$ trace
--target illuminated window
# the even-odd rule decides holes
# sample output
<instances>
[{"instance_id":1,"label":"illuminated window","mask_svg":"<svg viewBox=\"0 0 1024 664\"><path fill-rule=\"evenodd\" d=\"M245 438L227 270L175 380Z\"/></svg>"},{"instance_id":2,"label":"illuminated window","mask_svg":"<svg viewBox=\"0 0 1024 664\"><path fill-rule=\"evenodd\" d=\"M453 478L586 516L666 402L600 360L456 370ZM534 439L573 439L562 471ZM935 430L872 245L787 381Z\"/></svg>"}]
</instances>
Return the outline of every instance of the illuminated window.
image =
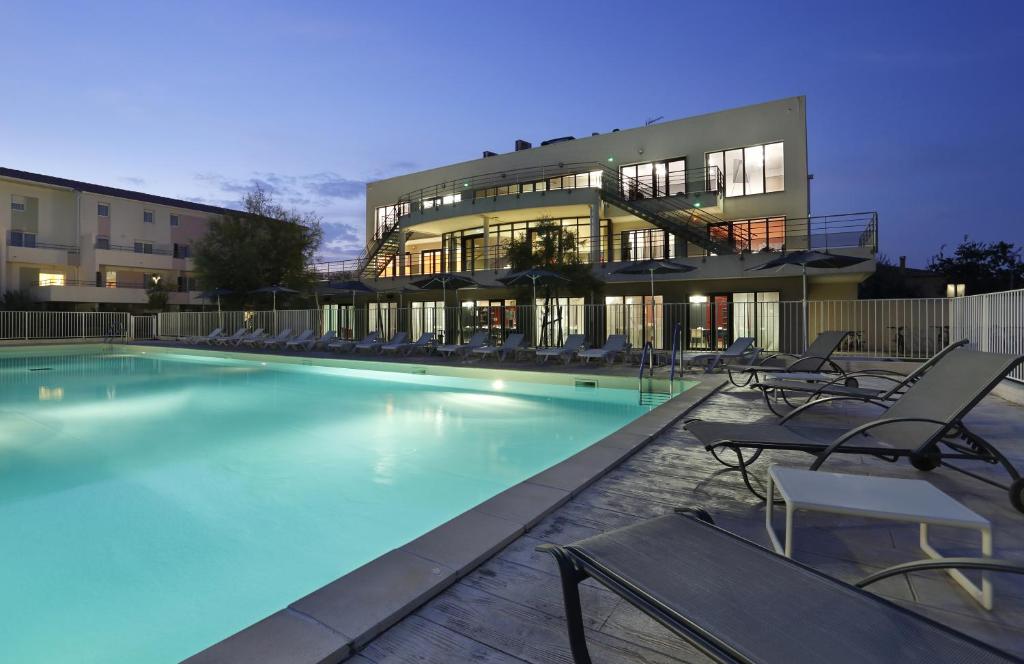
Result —
<instances>
[{"instance_id":1,"label":"illuminated window","mask_svg":"<svg viewBox=\"0 0 1024 664\"><path fill-rule=\"evenodd\" d=\"M769 144L707 153L705 162L709 172L709 190L716 190L712 186L713 170L719 170L724 174L725 186L725 195L730 197L784 191L784 147L782 142Z\"/></svg>"},{"instance_id":2,"label":"illuminated window","mask_svg":"<svg viewBox=\"0 0 1024 664\"><path fill-rule=\"evenodd\" d=\"M686 193L686 162L685 158L670 160L638 164L620 167L620 171L624 193L628 199L633 200L646 198L659 197Z\"/></svg>"},{"instance_id":3,"label":"illuminated window","mask_svg":"<svg viewBox=\"0 0 1024 664\"><path fill-rule=\"evenodd\" d=\"M39 272L39 286L65 286L65 275L61 273L55 273Z\"/></svg>"},{"instance_id":4,"label":"illuminated window","mask_svg":"<svg viewBox=\"0 0 1024 664\"><path fill-rule=\"evenodd\" d=\"M375 207L375 218L374 237L377 239L396 226L399 217L409 214L410 209L409 203L400 204Z\"/></svg>"}]
</instances>

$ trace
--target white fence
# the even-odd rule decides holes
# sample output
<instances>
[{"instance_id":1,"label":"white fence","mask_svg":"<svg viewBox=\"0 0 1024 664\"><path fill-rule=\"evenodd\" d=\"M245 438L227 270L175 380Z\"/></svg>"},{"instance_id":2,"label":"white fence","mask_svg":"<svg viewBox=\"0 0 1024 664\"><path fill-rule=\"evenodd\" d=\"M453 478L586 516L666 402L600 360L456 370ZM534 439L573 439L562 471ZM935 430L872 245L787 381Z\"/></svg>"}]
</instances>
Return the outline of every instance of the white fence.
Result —
<instances>
[{"instance_id":1,"label":"white fence","mask_svg":"<svg viewBox=\"0 0 1024 664\"><path fill-rule=\"evenodd\" d=\"M969 338L972 347L983 351L1010 354L1024 354L1024 289L956 298L950 301L951 334L956 338ZM1018 368L1010 375L1013 380L1024 382L1024 369Z\"/></svg>"},{"instance_id":2,"label":"white fence","mask_svg":"<svg viewBox=\"0 0 1024 664\"><path fill-rule=\"evenodd\" d=\"M33 311L0 311L0 340L99 339L112 336L124 338L127 331L131 330L131 314L116 312L55 312Z\"/></svg>"}]
</instances>

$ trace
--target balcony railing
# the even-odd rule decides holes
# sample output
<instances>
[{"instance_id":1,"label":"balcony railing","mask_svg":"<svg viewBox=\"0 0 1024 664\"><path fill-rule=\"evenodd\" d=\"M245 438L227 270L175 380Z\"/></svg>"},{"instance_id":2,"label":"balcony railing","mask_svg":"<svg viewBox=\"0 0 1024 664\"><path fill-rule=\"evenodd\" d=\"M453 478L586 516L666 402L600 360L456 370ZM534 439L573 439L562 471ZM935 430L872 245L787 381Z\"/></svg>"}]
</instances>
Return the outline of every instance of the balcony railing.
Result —
<instances>
[{"instance_id":1,"label":"balcony railing","mask_svg":"<svg viewBox=\"0 0 1024 664\"><path fill-rule=\"evenodd\" d=\"M12 247L51 249L66 251L72 253L78 253L79 249L76 245L72 245L42 241L38 240L37 234L18 231L10 231L8 234L8 245Z\"/></svg>"},{"instance_id":2,"label":"balcony railing","mask_svg":"<svg viewBox=\"0 0 1024 664\"><path fill-rule=\"evenodd\" d=\"M109 244L109 240L102 238L97 238L95 245L96 249L135 253L140 254L166 256L173 256L173 251L167 248L154 246L148 249L143 244L142 246L136 245L130 246Z\"/></svg>"},{"instance_id":3,"label":"balcony railing","mask_svg":"<svg viewBox=\"0 0 1024 664\"><path fill-rule=\"evenodd\" d=\"M766 223L764 235L751 234L747 229L742 236L732 236L728 225L708 226L708 233L720 233L722 239L735 243L741 253L759 253L812 248L829 251L858 248L867 249L873 253L877 250L877 212L865 212L783 220L781 224L781 235ZM679 242L671 233L654 228L640 230L605 232L600 240L600 264L653 259L674 259L697 258L706 254L694 246ZM495 240L485 251L475 248L471 254L458 247L454 251L442 249L438 256L436 246L428 249L431 253L411 252L405 256L405 276L416 276L444 272L471 272L504 270L508 268L506 247ZM358 258L313 264L311 268L321 279L354 278L360 266ZM591 236L577 237L579 259L586 264L591 262ZM380 278L399 276L394 259L380 274Z\"/></svg>"}]
</instances>

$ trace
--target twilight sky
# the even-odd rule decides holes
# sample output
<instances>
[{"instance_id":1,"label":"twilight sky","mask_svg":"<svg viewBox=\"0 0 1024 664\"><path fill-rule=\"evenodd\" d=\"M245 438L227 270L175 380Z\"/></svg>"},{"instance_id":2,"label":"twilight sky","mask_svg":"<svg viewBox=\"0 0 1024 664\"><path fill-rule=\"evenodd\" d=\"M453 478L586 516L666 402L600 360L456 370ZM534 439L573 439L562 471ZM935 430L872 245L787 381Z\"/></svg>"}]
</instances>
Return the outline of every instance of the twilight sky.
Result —
<instances>
[{"instance_id":1,"label":"twilight sky","mask_svg":"<svg viewBox=\"0 0 1024 664\"><path fill-rule=\"evenodd\" d=\"M477 157L484 149L509 152L516 137L533 141L641 125L651 116L672 119L799 94L807 95L813 214L878 210L882 253L921 265L944 244L954 245L968 232L973 239L1024 242L1022 205L1014 200L1024 181L1024 5L1021 0L954 2L763 2L602 2L361 2L325 1L281 2L63 2L6 0L0 49L4 94L0 96L0 165L232 207L256 180L287 204L320 212L328 225L324 257L353 256L362 245L364 181Z\"/></svg>"}]
</instances>

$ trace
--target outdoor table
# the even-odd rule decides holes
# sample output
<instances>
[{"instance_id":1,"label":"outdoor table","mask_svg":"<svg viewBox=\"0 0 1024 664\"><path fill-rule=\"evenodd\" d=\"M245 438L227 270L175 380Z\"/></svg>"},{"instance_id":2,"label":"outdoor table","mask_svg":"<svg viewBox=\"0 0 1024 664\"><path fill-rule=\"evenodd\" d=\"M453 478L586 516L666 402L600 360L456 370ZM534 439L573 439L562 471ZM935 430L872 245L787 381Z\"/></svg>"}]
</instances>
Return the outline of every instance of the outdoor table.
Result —
<instances>
[{"instance_id":1,"label":"outdoor table","mask_svg":"<svg viewBox=\"0 0 1024 664\"><path fill-rule=\"evenodd\" d=\"M772 465L768 473L767 490L766 527L775 551L792 558L794 513L802 510L867 517L920 524L919 547L932 559L944 558L928 541L928 526L935 525L963 528L980 531L982 555L990 558L992 554L991 523L924 480L889 478L806 470ZM992 608L992 587L986 572L982 572L982 583L980 588L959 570L951 569L947 573L987 610ZM785 505L785 543L781 544L773 524L774 492L776 487Z\"/></svg>"}]
</instances>

